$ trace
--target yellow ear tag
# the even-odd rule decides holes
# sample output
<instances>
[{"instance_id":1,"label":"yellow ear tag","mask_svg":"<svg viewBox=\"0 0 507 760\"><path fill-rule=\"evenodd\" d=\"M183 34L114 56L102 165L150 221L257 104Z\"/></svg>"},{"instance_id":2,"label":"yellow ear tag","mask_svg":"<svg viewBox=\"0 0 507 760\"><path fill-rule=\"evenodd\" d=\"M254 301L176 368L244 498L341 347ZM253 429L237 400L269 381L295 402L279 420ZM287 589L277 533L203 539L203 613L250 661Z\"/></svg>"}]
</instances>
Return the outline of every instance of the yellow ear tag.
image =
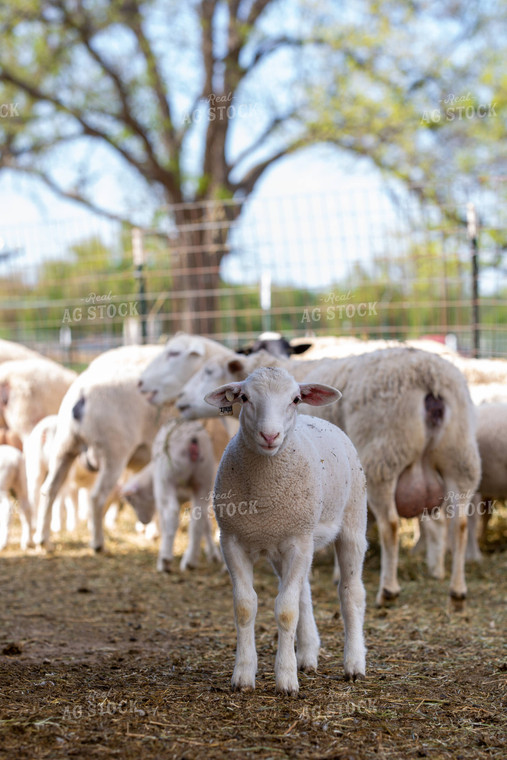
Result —
<instances>
[{"instance_id":1,"label":"yellow ear tag","mask_svg":"<svg viewBox=\"0 0 507 760\"><path fill-rule=\"evenodd\" d=\"M225 392L225 396L227 400L227 401L231 402L234 401L235 395L233 391L232 390L228 390Z\"/></svg>"}]
</instances>

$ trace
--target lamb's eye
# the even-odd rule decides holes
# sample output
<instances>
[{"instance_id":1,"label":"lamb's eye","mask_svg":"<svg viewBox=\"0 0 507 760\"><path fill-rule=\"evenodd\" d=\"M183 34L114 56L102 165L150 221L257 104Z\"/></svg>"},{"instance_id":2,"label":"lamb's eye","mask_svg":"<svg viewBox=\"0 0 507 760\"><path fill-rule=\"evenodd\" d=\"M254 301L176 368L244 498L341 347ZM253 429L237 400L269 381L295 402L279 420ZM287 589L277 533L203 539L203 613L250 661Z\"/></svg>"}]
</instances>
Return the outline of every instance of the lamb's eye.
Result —
<instances>
[{"instance_id":1,"label":"lamb's eye","mask_svg":"<svg viewBox=\"0 0 507 760\"><path fill-rule=\"evenodd\" d=\"M296 405L300 403L302 399L298 396L297 396L293 399L293 403Z\"/></svg>"},{"instance_id":2,"label":"lamb's eye","mask_svg":"<svg viewBox=\"0 0 507 760\"><path fill-rule=\"evenodd\" d=\"M245 403L249 400L247 396L245 394L241 394L240 399L243 403Z\"/></svg>"}]
</instances>

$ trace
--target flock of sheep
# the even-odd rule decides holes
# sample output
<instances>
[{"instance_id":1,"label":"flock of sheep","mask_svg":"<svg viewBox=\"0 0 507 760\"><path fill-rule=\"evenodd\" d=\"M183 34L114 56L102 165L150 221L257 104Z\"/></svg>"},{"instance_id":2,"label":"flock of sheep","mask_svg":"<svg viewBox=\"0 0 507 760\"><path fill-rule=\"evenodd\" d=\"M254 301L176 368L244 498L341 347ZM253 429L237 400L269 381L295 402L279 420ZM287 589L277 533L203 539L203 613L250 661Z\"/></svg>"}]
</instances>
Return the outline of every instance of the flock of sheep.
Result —
<instances>
[{"instance_id":1,"label":"flock of sheep","mask_svg":"<svg viewBox=\"0 0 507 760\"><path fill-rule=\"evenodd\" d=\"M275 669L277 691L293 694L298 692L297 669L316 669L319 639L313 616L309 576L314 550L333 542L345 636L344 666L347 679L365 676L363 626L365 594L360 575L366 546L366 502L377 521L381 547L381 571L376 603L383 606L400 594L397 572L400 517L418 517L429 573L442 579L447 545L452 549L450 597L458 607L466 597L465 559L480 560L477 538L479 514L490 514L493 500L507 498L507 472L504 459L507 448L507 361L465 359L435 343L400 344L340 338L314 339L306 352L277 338L258 341L249 355L239 354L208 338L179 333L162 346L132 346L115 349L98 356L80 376L18 344L0 340L0 548L7 544L13 493L17 498L22 526L22 549L39 545L50 551L53 507L57 503L70 528L84 502L95 552L104 549L104 519L122 499L132 503L139 520L161 536L157 569L170 571L181 503L191 500L188 546L179 564L182 570L197 565L203 540L209 560L224 559L232 580L238 641L232 685L235 689L254 688L256 667L254 632L256 597L253 585L253 564L260 553L266 554L281 581L275 607L279 641ZM220 533L221 553L212 538L212 502Z\"/></svg>"}]
</instances>

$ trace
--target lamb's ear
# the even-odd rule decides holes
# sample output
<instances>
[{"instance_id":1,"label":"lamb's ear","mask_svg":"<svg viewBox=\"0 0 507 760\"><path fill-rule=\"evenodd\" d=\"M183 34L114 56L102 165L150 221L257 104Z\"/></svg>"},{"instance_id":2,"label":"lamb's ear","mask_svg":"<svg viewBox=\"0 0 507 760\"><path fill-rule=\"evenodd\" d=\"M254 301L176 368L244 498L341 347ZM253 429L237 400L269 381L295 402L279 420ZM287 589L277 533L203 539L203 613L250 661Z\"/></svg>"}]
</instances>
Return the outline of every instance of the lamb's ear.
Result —
<instances>
[{"instance_id":1,"label":"lamb's ear","mask_svg":"<svg viewBox=\"0 0 507 760\"><path fill-rule=\"evenodd\" d=\"M238 358L231 359L227 364L227 368L229 372L233 375L239 375L242 373L244 378L246 375L244 364L238 355Z\"/></svg>"},{"instance_id":2,"label":"lamb's ear","mask_svg":"<svg viewBox=\"0 0 507 760\"><path fill-rule=\"evenodd\" d=\"M329 404L334 402L341 398L342 395L340 391L333 387L328 385L320 384L307 383L305 384L299 384L302 402L314 406L320 406Z\"/></svg>"},{"instance_id":3,"label":"lamb's ear","mask_svg":"<svg viewBox=\"0 0 507 760\"><path fill-rule=\"evenodd\" d=\"M239 402L239 397L242 391L242 383L238 382L233 382L221 386L205 395L204 399L208 404L213 405L222 409L224 408L231 407L233 403Z\"/></svg>"}]
</instances>

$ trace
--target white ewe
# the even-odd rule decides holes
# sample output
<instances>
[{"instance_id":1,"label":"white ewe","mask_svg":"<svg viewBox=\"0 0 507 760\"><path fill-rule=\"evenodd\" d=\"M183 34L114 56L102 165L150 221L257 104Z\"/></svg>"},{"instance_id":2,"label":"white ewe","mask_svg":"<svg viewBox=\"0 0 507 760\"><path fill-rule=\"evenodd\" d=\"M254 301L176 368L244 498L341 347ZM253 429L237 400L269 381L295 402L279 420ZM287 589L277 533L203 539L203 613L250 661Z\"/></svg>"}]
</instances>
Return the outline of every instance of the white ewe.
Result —
<instances>
[{"instance_id":1,"label":"white ewe","mask_svg":"<svg viewBox=\"0 0 507 760\"><path fill-rule=\"evenodd\" d=\"M234 606L238 640L232 686L237 690L254 688L257 665L254 634L257 599L253 584L253 564L261 552L265 552L280 580L275 612L278 628L278 649L275 664L276 690L281 693L298 694L297 668L314 671L317 667L319 638L313 614L309 576L314 550L334 541L341 572L339 592L345 632L344 665L346 679L363 677L365 672L365 649L363 635L365 596L361 575L366 543L366 484L360 462L352 443L342 431L326 421L297 415L297 405L303 402L318 406L336 401L341 395L335 388L318 384L298 384L284 369L258 369L242 382L225 385L206 395L206 401L222 409L241 403L240 430L227 446L218 469L215 487L216 494L227 494L227 509L220 509L220 495L213 500L221 534L221 547L233 584ZM293 649L297 638L297 655Z\"/></svg>"}]
</instances>

